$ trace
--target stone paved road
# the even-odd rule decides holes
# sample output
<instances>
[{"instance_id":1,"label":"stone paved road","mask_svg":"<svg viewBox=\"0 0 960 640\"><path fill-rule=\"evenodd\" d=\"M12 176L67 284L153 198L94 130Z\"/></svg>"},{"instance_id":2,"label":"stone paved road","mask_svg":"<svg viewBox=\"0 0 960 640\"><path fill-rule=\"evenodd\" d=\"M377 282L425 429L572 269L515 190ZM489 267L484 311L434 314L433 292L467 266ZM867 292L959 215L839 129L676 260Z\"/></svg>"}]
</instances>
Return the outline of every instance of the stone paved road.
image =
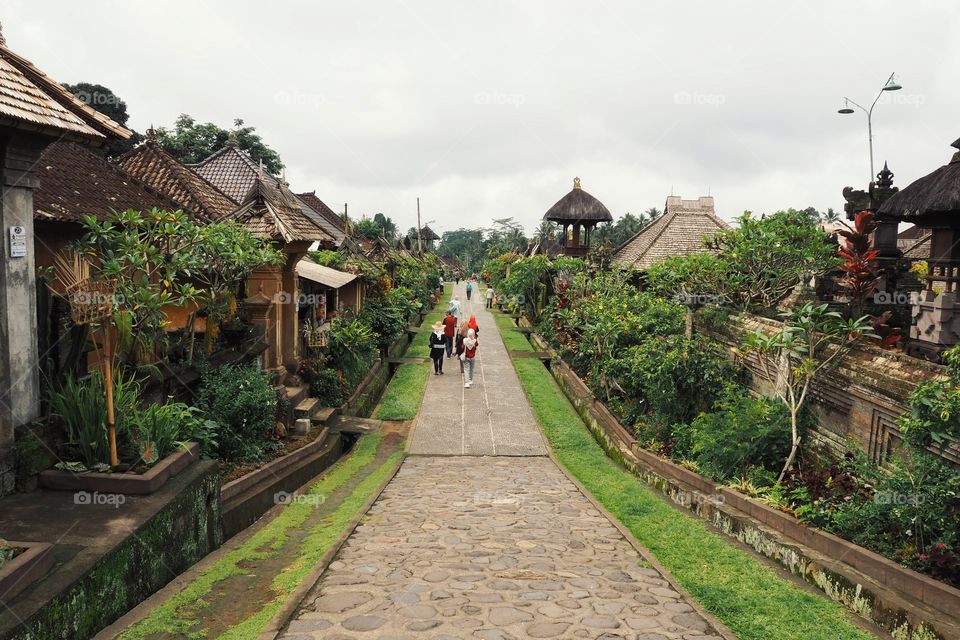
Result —
<instances>
[{"instance_id":1,"label":"stone paved road","mask_svg":"<svg viewBox=\"0 0 960 640\"><path fill-rule=\"evenodd\" d=\"M415 424L409 453L426 455L490 455L505 456L546 455L547 451L531 408L501 339L495 322L479 294L467 303L463 282L457 289L465 316L476 315L480 333L480 345L472 389L464 389L457 359L445 360L443 376L430 375L420 413Z\"/></svg>"},{"instance_id":2,"label":"stone paved road","mask_svg":"<svg viewBox=\"0 0 960 640\"><path fill-rule=\"evenodd\" d=\"M487 375L462 413L458 409L464 392L456 374L431 378L410 451L426 455L410 456L321 577L282 636L287 640L405 639L461 640L508 640L512 638L569 638L649 640L717 640L721 638L657 570L648 566L617 529L549 459L539 429L491 318L476 305ZM471 415L489 411L485 422Z\"/></svg>"}]
</instances>

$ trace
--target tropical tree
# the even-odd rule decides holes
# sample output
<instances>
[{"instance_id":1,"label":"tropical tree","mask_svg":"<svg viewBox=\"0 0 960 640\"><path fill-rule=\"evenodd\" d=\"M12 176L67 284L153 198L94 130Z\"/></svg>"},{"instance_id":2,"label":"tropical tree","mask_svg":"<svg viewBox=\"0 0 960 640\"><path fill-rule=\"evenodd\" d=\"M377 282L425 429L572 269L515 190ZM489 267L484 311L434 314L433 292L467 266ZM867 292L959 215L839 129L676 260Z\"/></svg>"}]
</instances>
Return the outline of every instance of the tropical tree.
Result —
<instances>
[{"instance_id":1,"label":"tropical tree","mask_svg":"<svg viewBox=\"0 0 960 640\"><path fill-rule=\"evenodd\" d=\"M185 164L196 164L221 149L228 143L231 131L210 122L200 123L187 114L181 114L176 120L172 129L161 128L156 131L157 142L179 161ZM232 132L235 136L237 147L247 152L255 162L263 162L264 168L272 174L279 174L284 166L277 152L265 144L253 126L244 126L243 119L235 119Z\"/></svg>"},{"instance_id":2,"label":"tropical tree","mask_svg":"<svg viewBox=\"0 0 960 640\"><path fill-rule=\"evenodd\" d=\"M374 240L383 236L383 228L370 218L362 217L354 223L353 229L354 233L368 240Z\"/></svg>"},{"instance_id":3,"label":"tropical tree","mask_svg":"<svg viewBox=\"0 0 960 640\"><path fill-rule=\"evenodd\" d=\"M129 117L126 103L109 88L100 84L83 82L72 84L63 82L63 86L79 100L118 123L126 127ZM134 131L133 135L129 140L112 142L111 147L111 152L119 154L131 149L143 139L142 135Z\"/></svg>"},{"instance_id":4,"label":"tropical tree","mask_svg":"<svg viewBox=\"0 0 960 640\"><path fill-rule=\"evenodd\" d=\"M381 213L375 213L373 220L381 229L381 235L386 239L391 242L395 240L397 232L396 224L388 217Z\"/></svg>"},{"instance_id":5,"label":"tropical tree","mask_svg":"<svg viewBox=\"0 0 960 640\"><path fill-rule=\"evenodd\" d=\"M856 340L864 336L872 336L870 320L867 316L845 320L838 312L828 311L828 304L805 304L781 315L785 321L781 330L768 336L760 329L746 337L741 346L742 354L757 353L768 379L774 381L775 393L789 411L791 426L791 448L777 481L781 482L792 467L801 443L799 427L799 415L806 402L812 382L817 374L836 364L841 357L848 352Z\"/></svg>"}]
</instances>

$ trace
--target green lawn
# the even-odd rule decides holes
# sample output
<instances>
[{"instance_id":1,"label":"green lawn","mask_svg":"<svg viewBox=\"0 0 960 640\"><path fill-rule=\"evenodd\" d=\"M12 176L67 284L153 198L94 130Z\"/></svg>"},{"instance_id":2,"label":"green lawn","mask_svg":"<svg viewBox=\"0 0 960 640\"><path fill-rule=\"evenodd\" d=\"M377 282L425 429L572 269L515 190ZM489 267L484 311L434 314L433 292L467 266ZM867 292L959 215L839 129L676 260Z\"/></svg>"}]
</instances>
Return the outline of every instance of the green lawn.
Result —
<instances>
[{"instance_id":1,"label":"green lawn","mask_svg":"<svg viewBox=\"0 0 960 640\"><path fill-rule=\"evenodd\" d=\"M870 640L875 637L854 625L842 607L824 598L807 592L781 577L771 568L749 554L739 550L708 530L704 522L677 511L633 475L608 458L584 425L546 368L538 359L515 358L513 362L540 424L557 458L673 575L704 607L731 628L741 640Z\"/></svg>"},{"instance_id":2,"label":"green lawn","mask_svg":"<svg viewBox=\"0 0 960 640\"><path fill-rule=\"evenodd\" d=\"M530 352L535 351L526 336L518 330L512 319L504 315L494 313L493 316L500 331L504 343L508 351L523 351Z\"/></svg>"},{"instance_id":3,"label":"green lawn","mask_svg":"<svg viewBox=\"0 0 960 640\"><path fill-rule=\"evenodd\" d=\"M409 420L414 418L418 412L430 370L428 364L402 364L397 369L386 390L374 417L383 420Z\"/></svg>"}]
</instances>

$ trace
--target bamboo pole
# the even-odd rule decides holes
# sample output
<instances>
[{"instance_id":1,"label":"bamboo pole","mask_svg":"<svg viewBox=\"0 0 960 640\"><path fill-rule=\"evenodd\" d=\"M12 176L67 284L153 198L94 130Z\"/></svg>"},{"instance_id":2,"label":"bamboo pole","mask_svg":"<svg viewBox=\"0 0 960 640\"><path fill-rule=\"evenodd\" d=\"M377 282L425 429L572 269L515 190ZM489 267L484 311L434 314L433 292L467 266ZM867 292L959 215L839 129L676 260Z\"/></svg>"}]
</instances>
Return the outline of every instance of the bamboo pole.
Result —
<instances>
[{"instance_id":1,"label":"bamboo pole","mask_svg":"<svg viewBox=\"0 0 960 640\"><path fill-rule=\"evenodd\" d=\"M108 436L110 451L110 463L111 467L117 467L119 463L117 448L113 392L112 359L111 338L109 328L109 323L103 322L104 340L104 377L107 413Z\"/></svg>"}]
</instances>

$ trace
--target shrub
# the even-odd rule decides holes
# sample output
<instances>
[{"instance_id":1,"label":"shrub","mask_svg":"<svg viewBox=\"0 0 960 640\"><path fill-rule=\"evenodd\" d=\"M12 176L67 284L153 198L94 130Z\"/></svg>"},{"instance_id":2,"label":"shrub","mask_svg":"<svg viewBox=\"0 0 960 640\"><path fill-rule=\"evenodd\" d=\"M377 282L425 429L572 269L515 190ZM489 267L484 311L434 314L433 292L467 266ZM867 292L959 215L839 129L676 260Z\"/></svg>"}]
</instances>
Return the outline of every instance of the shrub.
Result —
<instances>
[{"instance_id":1,"label":"shrub","mask_svg":"<svg viewBox=\"0 0 960 640\"><path fill-rule=\"evenodd\" d=\"M331 325L328 335L328 342L327 351L332 365L341 372L346 385L351 389L357 386L362 380L370 369L376 356L377 345L373 331L363 322L357 319L347 320L340 318L336 318Z\"/></svg>"},{"instance_id":2,"label":"shrub","mask_svg":"<svg viewBox=\"0 0 960 640\"><path fill-rule=\"evenodd\" d=\"M908 443L916 447L924 447L931 444L944 445L952 438L960 439L960 362L960 346L956 346L944 353L943 359L947 366L947 380L938 379L922 381L908 399L909 411L900 418L899 427Z\"/></svg>"},{"instance_id":3,"label":"shrub","mask_svg":"<svg viewBox=\"0 0 960 640\"><path fill-rule=\"evenodd\" d=\"M217 421L222 427L218 435L217 454L221 459L238 461L259 459L267 447L274 427L277 407L277 397L268 377L255 365L226 365L203 373L198 399L198 405L208 417Z\"/></svg>"},{"instance_id":4,"label":"shrub","mask_svg":"<svg viewBox=\"0 0 960 640\"><path fill-rule=\"evenodd\" d=\"M311 395L319 400L322 406L333 407L341 405L344 400L340 378L336 370L324 367L316 371L309 381Z\"/></svg>"},{"instance_id":5,"label":"shrub","mask_svg":"<svg viewBox=\"0 0 960 640\"><path fill-rule=\"evenodd\" d=\"M375 335L375 340L378 348L384 350L402 334L416 307L411 290L405 287L397 287L390 289L382 298L366 298L360 314L360 319Z\"/></svg>"},{"instance_id":6,"label":"shrub","mask_svg":"<svg viewBox=\"0 0 960 640\"><path fill-rule=\"evenodd\" d=\"M852 501L842 506L826 525L828 529L856 543L956 585L960 585L960 477L949 464L926 452L908 450L902 458L896 461L890 473L878 473L874 494L866 501Z\"/></svg>"},{"instance_id":7,"label":"shrub","mask_svg":"<svg viewBox=\"0 0 960 640\"><path fill-rule=\"evenodd\" d=\"M621 387L626 404L632 408L629 419L635 420L648 413L656 422L665 423L690 422L701 412L710 410L723 391L726 384L742 380L744 376L742 368L730 361L719 345L703 336L686 337L678 336L654 336L626 350L609 364L609 374Z\"/></svg>"},{"instance_id":8,"label":"shrub","mask_svg":"<svg viewBox=\"0 0 960 640\"><path fill-rule=\"evenodd\" d=\"M182 443L190 440L194 434L200 432L200 423L204 422L199 414L199 409L182 403L169 402L164 404L154 404L142 409L135 409L126 420L132 443L139 460L148 465L152 465L175 450Z\"/></svg>"},{"instance_id":9,"label":"shrub","mask_svg":"<svg viewBox=\"0 0 960 640\"><path fill-rule=\"evenodd\" d=\"M704 473L720 481L747 475L750 469L756 467L771 470L776 469L790 449L790 416L781 402L769 397L755 397L739 388L730 387L717 403L715 411L699 415L691 425L691 455Z\"/></svg>"},{"instance_id":10,"label":"shrub","mask_svg":"<svg viewBox=\"0 0 960 640\"><path fill-rule=\"evenodd\" d=\"M0 569L2 569L6 563L13 559L15 550L6 540L0 538Z\"/></svg>"}]
</instances>

